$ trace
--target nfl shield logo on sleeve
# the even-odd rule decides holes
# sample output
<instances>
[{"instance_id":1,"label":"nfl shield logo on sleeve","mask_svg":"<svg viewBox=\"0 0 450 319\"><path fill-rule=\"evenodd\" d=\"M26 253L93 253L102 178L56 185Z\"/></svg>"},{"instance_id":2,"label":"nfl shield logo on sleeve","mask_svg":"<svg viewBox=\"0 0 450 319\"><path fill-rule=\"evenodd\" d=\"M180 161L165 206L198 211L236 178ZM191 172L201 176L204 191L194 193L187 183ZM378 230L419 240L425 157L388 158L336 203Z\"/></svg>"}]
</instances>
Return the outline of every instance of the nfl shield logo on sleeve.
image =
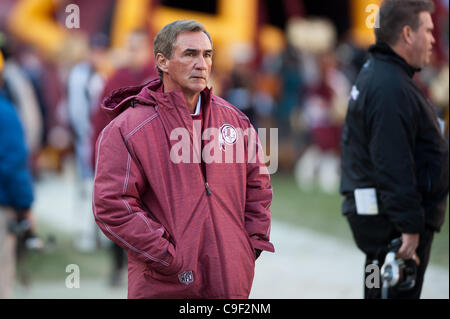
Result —
<instances>
[{"instance_id":1,"label":"nfl shield logo on sleeve","mask_svg":"<svg viewBox=\"0 0 450 319\"><path fill-rule=\"evenodd\" d=\"M187 285L191 284L194 280L193 271L189 270L191 271L186 271L178 275L179 281L184 284Z\"/></svg>"}]
</instances>

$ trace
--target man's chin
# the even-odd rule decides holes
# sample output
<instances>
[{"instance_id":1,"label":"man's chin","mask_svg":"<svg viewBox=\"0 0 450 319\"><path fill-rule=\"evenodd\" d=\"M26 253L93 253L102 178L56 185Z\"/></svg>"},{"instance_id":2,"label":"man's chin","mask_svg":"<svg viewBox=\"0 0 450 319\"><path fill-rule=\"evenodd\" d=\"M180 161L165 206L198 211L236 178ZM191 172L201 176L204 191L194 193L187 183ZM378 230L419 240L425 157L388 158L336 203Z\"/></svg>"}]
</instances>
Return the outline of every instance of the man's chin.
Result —
<instances>
[{"instance_id":1,"label":"man's chin","mask_svg":"<svg viewBox=\"0 0 450 319\"><path fill-rule=\"evenodd\" d=\"M427 59L417 68L422 69L426 66L429 65L431 60L429 59Z\"/></svg>"},{"instance_id":2,"label":"man's chin","mask_svg":"<svg viewBox=\"0 0 450 319\"><path fill-rule=\"evenodd\" d=\"M419 62L418 61L416 65L412 65L414 68L419 69L423 69L424 67L430 63L430 59L428 58L429 59L425 59Z\"/></svg>"},{"instance_id":3,"label":"man's chin","mask_svg":"<svg viewBox=\"0 0 450 319\"><path fill-rule=\"evenodd\" d=\"M432 53L431 53L425 58L424 65L424 66L429 65L431 63L432 59Z\"/></svg>"},{"instance_id":4,"label":"man's chin","mask_svg":"<svg viewBox=\"0 0 450 319\"><path fill-rule=\"evenodd\" d=\"M202 92L206 87L206 84L198 84L194 85L191 85L189 89L193 92L198 93Z\"/></svg>"}]
</instances>

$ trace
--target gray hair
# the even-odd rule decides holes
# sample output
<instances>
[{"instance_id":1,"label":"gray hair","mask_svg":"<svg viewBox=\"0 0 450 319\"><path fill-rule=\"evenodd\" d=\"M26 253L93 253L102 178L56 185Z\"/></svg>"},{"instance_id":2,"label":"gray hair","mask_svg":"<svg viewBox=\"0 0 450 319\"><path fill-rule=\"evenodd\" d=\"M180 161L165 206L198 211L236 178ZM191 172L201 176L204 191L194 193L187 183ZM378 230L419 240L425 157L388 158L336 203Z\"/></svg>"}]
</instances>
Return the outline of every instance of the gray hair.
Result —
<instances>
[{"instance_id":1,"label":"gray hair","mask_svg":"<svg viewBox=\"0 0 450 319\"><path fill-rule=\"evenodd\" d=\"M434 3L430 0L385 0L380 9L379 18L379 28L375 28L375 33L377 42L383 42L393 46L396 43L402 31L403 27L409 25L415 32L420 26L419 13L423 11L433 13L435 8Z\"/></svg>"},{"instance_id":2,"label":"gray hair","mask_svg":"<svg viewBox=\"0 0 450 319\"><path fill-rule=\"evenodd\" d=\"M160 53L169 59L172 57L174 45L179 34L187 32L202 32L206 34L212 45L212 39L210 35L202 24L194 20L177 20L165 26L159 31L154 40L154 57L156 58L157 54ZM159 76L162 79L163 72L157 67L158 72Z\"/></svg>"}]
</instances>

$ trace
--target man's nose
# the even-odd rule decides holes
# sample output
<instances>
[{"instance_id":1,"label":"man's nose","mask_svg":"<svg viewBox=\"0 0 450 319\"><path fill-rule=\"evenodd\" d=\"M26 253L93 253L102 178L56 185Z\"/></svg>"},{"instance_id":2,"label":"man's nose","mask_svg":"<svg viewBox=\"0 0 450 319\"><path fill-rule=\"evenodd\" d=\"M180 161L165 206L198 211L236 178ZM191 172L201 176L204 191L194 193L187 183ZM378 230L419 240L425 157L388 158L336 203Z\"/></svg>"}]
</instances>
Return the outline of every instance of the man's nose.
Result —
<instances>
[{"instance_id":1,"label":"man's nose","mask_svg":"<svg viewBox=\"0 0 450 319\"><path fill-rule=\"evenodd\" d=\"M201 55L200 54L196 60L195 67L197 69L206 70L207 68L207 63L205 58Z\"/></svg>"}]
</instances>

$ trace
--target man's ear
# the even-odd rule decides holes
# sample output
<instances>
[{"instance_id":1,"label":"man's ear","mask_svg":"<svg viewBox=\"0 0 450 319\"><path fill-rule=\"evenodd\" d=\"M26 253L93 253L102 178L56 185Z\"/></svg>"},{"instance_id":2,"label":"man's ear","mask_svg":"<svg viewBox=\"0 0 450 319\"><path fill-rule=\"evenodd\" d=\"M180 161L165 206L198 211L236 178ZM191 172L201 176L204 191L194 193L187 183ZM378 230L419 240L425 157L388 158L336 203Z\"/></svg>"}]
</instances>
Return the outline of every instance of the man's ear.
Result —
<instances>
[{"instance_id":1,"label":"man's ear","mask_svg":"<svg viewBox=\"0 0 450 319\"><path fill-rule=\"evenodd\" d=\"M407 25L403 27L402 32L402 36L403 40L406 44L411 45L414 41L414 33L411 27Z\"/></svg>"},{"instance_id":2,"label":"man's ear","mask_svg":"<svg viewBox=\"0 0 450 319\"><path fill-rule=\"evenodd\" d=\"M155 60L156 60L155 62L158 68L163 72L168 72L168 69L169 59L168 59L161 53L157 53Z\"/></svg>"}]
</instances>

